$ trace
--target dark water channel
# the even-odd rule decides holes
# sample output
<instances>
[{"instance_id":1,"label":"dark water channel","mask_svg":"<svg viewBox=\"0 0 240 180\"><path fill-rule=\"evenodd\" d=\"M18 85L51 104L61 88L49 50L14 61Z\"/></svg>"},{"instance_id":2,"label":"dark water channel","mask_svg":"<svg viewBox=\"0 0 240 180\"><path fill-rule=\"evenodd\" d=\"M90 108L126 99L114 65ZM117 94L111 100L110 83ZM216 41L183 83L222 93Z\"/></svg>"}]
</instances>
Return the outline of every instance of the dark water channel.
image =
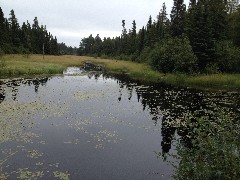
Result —
<instances>
[{"instance_id":1,"label":"dark water channel","mask_svg":"<svg viewBox=\"0 0 240 180\"><path fill-rule=\"evenodd\" d=\"M168 162L157 156L156 152L167 153L176 153L174 144L177 139L181 138L184 146L191 146L189 140L191 132L184 123L187 119L197 116L207 115L214 119L220 108L222 112L239 117L240 94L232 92L212 92L198 91L186 88L179 88L162 85L145 85L130 80L125 77L109 77L98 72L85 72L77 68L69 68L62 76L9 79L0 79L0 179L108 179L150 179L170 179L175 170ZM175 161L170 155L166 160Z\"/></svg>"}]
</instances>

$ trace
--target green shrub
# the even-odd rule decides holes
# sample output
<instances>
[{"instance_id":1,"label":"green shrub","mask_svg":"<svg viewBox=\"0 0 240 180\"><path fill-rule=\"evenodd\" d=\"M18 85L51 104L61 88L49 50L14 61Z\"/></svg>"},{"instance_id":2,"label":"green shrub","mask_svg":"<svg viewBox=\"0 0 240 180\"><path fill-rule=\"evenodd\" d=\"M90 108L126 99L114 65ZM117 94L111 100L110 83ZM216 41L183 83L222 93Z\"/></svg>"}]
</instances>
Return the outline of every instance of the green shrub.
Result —
<instances>
[{"instance_id":1,"label":"green shrub","mask_svg":"<svg viewBox=\"0 0 240 180\"><path fill-rule=\"evenodd\" d=\"M220 71L217 63L211 63L207 64L207 65L205 69L205 72L208 74L216 74L220 73Z\"/></svg>"},{"instance_id":2,"label":"green shrub","mask_svg":"<svg viewBox=\"0 0 240 180\"><path fill-rule=\"evenodd\" d=\"M233 73L240 72L240 50L239 48L234 46L232 42L226 41L222 41L224 42L218 42L216 45L216 61L218 65L221 72L228 72Z\"/></svg>"},{"instance_id":3,"label":"green shrub","mask_svg":"<svg viewBox=\"0 0 240 180\"><path fill-rule=\"evenodd\" d=\"M140 54L140 55L137 59L136 61L139 62L145 62L149 61L149 55L151 51L151 48L149 47L145 47Z\"/></svg>"},{"instance_id":4,"label":"green shrub","mask_svg":"<svg viewBox=\"0 0 240 180\"><path fill-rule=\"evenodd\" d=\"M150 53L148 58L151 65L160 71L165 73L170 72L177 72L192 73L196 71L197 67L197 59L192 50L192 48L188 39L186 38L169 38L156 45L155 47Z\"/></svg>"},{"instance_id":5,"label":"green shrub","mask_svg":"<svg viewBox=\"0 0 240 180\"><path fill-rule=\"evenodd\" d=\"M192 129L195 135L191 140L194 148L189 148L182 145L180 141L177 147L177 155L180 162L176 169L175 179L185 180L190 179L202 180L205 179L228 179L235 180L240 179L240 127L237 119L231 119L229 115L220 115L215 121L211 120L207 117L198 118L195 124L188 123Z\"/></svg>"},{"instance_id":6,"label":"green shrub","mask_svg":"<svg viewBox=\"0 0 240 180\"><path fill-rule=\"evenodd\" d=\"M4 53L5 54L3 50L0 48L0 69L4 69L2 68L6 67L6 62L4 58L3 57Z\"/></svg>"}]
</instances>

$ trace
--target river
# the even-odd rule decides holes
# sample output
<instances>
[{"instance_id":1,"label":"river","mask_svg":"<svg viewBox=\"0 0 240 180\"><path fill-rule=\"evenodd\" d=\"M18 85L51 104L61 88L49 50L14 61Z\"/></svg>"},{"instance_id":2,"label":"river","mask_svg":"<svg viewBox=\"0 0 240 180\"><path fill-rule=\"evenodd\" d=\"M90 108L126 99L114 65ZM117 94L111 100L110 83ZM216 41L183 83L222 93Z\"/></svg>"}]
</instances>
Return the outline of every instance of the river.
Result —
<instances>
[{"instance_id":1,"label":"river","mask_svg":"<svg viewBox=\"0 0 240 180\"><path fill-rule=\"evenodd\" d=\"M145 179L151 180L158 179L172 179L175 170L171 164L179 161L167 154L176 154L175 144L180 137L184 146L190 146L191 130L183 125L186 119L202 115L207 115L214 119L214 114L218 113L219 109L225 113L239 116L240 94L236 92L216 92L200 91L188 88L181 88L169 86L162 84L143 84L137 81L133 81L124 76L111 77L98 72L88 71L75 67L70 67L63 74L50 77L43 77L0 79L0 179L51 179L55 178L62 179Z\"/></svg>"}]
</instances>

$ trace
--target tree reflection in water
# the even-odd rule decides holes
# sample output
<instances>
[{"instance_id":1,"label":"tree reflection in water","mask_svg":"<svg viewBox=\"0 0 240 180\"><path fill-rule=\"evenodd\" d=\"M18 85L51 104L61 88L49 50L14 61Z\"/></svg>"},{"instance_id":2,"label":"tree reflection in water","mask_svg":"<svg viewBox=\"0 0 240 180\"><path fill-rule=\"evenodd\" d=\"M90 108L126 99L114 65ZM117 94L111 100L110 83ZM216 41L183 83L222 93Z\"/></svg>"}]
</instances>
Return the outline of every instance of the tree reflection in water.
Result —
<instances>
[{"instance_id":1,"label":"tree reflection in water","mask_svg":"<svg viewBox=\"0 0 240 180\"><path fill-rule=\"evenodd\" d=\"M192 140L195 135L193 129L199 125L191 126L187 124L192 124L197 122L196 119L204 116L208 116L209 120L213 121L217 118L216 114L220 112L218 112L219 107L223 108L224 113L229 114L235 117L239 118L240 113L239 112L239 93L215 92L200 91L188 88L183 88L173 87L168 85L162 84L156 84L144 85L137 81L133 81L124 75L120 75L115 77L119 85L119 95L118 100L121 101L122 97L122 90L125 89L129 91L129 100L133 99L132 98L133 91L135 91L137 95L137 101L141 103L143 107L143 111L148 110L152 118L153 122L155 126L161 125L161 131L162 139L161 143L162 149L162 155L169 153L172 147L173 140L177 135L180 140L181 144L189 148L193 147L192 146ZM109 78L106 75L105 78Z\"/></svg>"},{"instance_id":2,"label":"tree reflection in water","mask_svg":"<svg viewBox=\"0 0 240 180\"><path fill-rule=\"evenodd\" d=\"M8 96L12 98L12 100L16 101L17 99L18 91L18 87L23 84L29 86L34 85L34 90L37 94L39 86L43 86L46 85L46 84L49 79L48 77L43 77L41 78L32 78L26 79L22 78L18 78L10 80L3 80L5 79L0 80L0 103L4 101L4 99Z\"/></svg>"}]
</instances>

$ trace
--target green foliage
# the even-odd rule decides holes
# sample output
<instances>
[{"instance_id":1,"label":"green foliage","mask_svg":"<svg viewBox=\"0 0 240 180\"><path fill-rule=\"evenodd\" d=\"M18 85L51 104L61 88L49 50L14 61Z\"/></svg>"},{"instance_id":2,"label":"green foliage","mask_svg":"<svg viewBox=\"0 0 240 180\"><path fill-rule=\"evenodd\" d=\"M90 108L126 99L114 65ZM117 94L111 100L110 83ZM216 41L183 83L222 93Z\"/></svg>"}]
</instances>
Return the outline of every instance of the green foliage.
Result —
<instances>
[{"instance_id":1,"label":"green foliage","mask_svg":"<svg viewBox=\"0 0 240 180\"><path fill-rule=\"evenodd\" d=\"M207 65L205 69L205 73L210 74L217 74L221 72L219 69L218 64L214 63L211 63L207 64Z\"/></svg>"},{"instance_id":2,"label":"green foliage","mask_svg":"<svg viewBox=\"0 0 240 180\"><path fill-rule=\"evenodd\" d=\"M240 140L240 130L239 123L237 119L233 119L229 116L220 115L215 121L209 119L209 117L204 117L197 119L197 123L188 123L193 130L194 136L192 140L193 148L188 148L184 146L179 143L177 147L178 153L178 157L180 161L179 165L176 169L175 179L183 180L190 179L194 179L198 180L207 179L228 179L235 180L240 179Z\"/></svg>"},{"instance_id":3,"label":"green foliage","mask_svg":"<svg viewBox=\"0 0 240 180\"><path fill-rule=\"evenodd\" d=\"M4 58L3 57L4 53L5 54L3 50L0 48L0 69L2 69L6 67L6 62Z\"/></svg>"},{"instance_id":4,"label":"green foliage","mask_svg":"<svg viewBox=\"0 0 240 180\"><path fill-rule=\"evenodd\" d=\"M174 3L171 14L171 32L173 37L181 36L184 32L185 24L185 17L186 5L184 4L184 0L174 0Z\"/></svg>"},{"instance_id":5,"label":"green foliage","mask_svg":"<svg viewBox=\"0 0 240 180\"><path fill-rule=\"evenodd\" d=\"M218 42L216 45L216 53L217 59L216 57L216 62L218 65L221 72L235 73L239 73L240 71L240 49L236 47L234 47L232 42L228 41L221 41L223 42Z\"/></svg>"},{"instance_id":6,"label":"green foliage","mask_svg":"<svg viewBox=\"0 0 240 180\"><path fill-rule=\"evenodd\" d=\"M240 47L240 7L239 7L237 12L235 13L235 17L233 19L233 41L236 46Z\"/></svg>"},{"instance_id":7,"label":"green foliage","mask_svg":"<svg viewBox=\"0 0 240 180\"><path fill-rule=\"evenodd\" d=\"M152 66L156 68L160 71L165 73L170 72L181 72L192 73L197 70L196 69L196 64L197 60L195 55L193 53L190 44L189 40L186 38L171 38L173 39L168 39L157 45L151 52L149 56L149 60Z\"/></svg>"},{"instance_id":8,"label":"green foliage","mask_svg":"<svg viewBox=\"0 0 240 180\"><path fill-rule=\"evenodd\" d=\"M59 51L57 42L57 38L52 36L47 30L45 26L39 26L37 17L34 18L34 21L32 27L29 22L25 23L25 21L21 27L20 26L13 9L9 14L10 18L4 18L4 15L1 8L0 9L0 46L4 51L7 54L24 54L32 52L33 53L38 54L42 54L43 50L43 43L45 46L45 54L49 54L58 55Z\"/></svg>"}]
</instances>

